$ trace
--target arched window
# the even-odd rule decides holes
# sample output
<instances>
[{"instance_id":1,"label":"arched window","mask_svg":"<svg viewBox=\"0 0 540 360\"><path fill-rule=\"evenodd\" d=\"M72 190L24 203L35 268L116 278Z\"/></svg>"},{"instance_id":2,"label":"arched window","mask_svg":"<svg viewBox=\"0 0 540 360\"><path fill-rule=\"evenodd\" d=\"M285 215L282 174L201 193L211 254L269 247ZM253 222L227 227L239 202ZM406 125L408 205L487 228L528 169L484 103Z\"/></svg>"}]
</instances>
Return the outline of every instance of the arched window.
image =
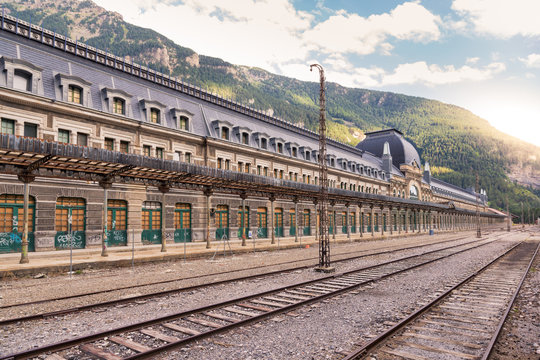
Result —
<instances>
[{"instance_id":1,"label":"arched window","mask_svg":"<svg viewBox=\"0 0 540 360\"><path fill-rule=\"evenodd\" d=\"M415 185L411 185L409 191L410 195L410 199L417 200L419 199L419 195L417 187Z\"/></svg>"},{"instance_id":2,"label":"arched window","mask_svg":"<svg viewBox=\"0 0 540 360\"><path fill-rule=\"evenodd\" d=\"M85 248L85 218L86 206L84 198L77 198L59 197L56 202L55 225L56 230L55 243L55 247L58 249L74 247L73 248Z\"/></svg>"},{"instance_id":3,"label":"arched window","mask_svg":"<svg viewBox=\"0 0 540 360\"><path fill-rule=\"evenodd\" d=\"M23 219L24 213L23 209L24 199L22 195L2 194L0 197L0 253L11 252L20 252L21 250L24 224ZM34 251L34 221L35 199L29 196L28 221L28 247L29 251Z\"/></svg>"}]
</instances>

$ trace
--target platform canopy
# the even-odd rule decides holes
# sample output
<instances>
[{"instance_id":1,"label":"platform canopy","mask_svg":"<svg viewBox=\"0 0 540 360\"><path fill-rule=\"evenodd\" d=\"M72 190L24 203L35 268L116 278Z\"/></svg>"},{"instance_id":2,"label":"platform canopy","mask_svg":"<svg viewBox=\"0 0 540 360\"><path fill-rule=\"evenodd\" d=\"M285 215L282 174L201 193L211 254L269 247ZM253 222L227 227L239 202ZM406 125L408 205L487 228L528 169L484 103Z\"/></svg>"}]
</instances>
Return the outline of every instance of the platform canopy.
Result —
<instances>
[{"instance_id":1,"label":"platform canopy","mask_svg":"<svg viewBox=\"0 0 540 360\"><path fill-rule=\"evenodd\" d=\"M215 193L223 193L263 197L271 197L294 200L314 201L318 198L320 186L258 175L219 169L193 164L107 150L5 134L0 134L0 173L31 177L40 177L143 185L204 191L210 189ZM358 204L399 208L412 208L426 211L453 212L474 215L474 211L455 207L453 203L440 204L340 189L329 188L329 202L354 205ZM481 217L502 217L496 214L482 212Z\"/></svg>"}]
</instances>

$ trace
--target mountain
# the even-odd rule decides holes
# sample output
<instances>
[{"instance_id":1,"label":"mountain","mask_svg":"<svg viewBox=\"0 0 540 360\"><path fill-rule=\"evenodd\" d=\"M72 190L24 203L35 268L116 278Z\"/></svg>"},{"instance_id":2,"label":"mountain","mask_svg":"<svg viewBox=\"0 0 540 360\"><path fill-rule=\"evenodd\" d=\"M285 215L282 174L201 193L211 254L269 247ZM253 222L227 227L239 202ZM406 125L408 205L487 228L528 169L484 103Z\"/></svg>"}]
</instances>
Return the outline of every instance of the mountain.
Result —
<instances>
[{"instance_id":1,"label":"mountain","mask_svg":"<svg viewBox=\"0 0 540 360\"><path fill-rule=\"evenodd\" d=\"M462 187L473 187L476 170L480 176L480 185L487 190L491 206L504 209L508 196L511 212L521 214L521 201L540 215L540 148L498 131L485 120L462 108L437 101L388 92L344 87L336 83L327 82L328 135L340 141L354 145L363 139L363 132L392 127L399 129L417 148L424 161L428 161L434 174L444 180ZM0 0L6 13L98 48L115 54L215 92L313 130L318 130L318 83L302 81L274 74L258 68L230 64L218 58L202 55L179 45L155 31L128 24L118 13L109 12L89 1L65 0Z\"/></svg>"}]
</instances>

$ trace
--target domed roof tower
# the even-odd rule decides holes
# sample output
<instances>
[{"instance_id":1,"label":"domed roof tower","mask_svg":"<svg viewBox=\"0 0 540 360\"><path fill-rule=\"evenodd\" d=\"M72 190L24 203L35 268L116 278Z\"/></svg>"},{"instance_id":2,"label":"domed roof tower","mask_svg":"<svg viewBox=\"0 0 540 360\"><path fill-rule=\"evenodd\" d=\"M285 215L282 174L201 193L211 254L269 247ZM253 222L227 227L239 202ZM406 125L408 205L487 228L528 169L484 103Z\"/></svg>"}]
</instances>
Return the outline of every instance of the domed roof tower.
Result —
<instances>
[{"instance_id":1,"label":"domed roof tower","mask_svg":"<svg viewBox=\"0 0 540 360\"><path fill-rule=\"evenodd\" d=\"M369 152L379 157L383 157L385 147L385 143L388 143L393 165L399 169L400 165L404 164L418 168L420 168L421 163L419 154L415 148L411 143L404 139L403 133L395 129L387 129L385 130L376 131L366 133L366 138L356 146L356 148Z\"/></svg>"}]
</instances>

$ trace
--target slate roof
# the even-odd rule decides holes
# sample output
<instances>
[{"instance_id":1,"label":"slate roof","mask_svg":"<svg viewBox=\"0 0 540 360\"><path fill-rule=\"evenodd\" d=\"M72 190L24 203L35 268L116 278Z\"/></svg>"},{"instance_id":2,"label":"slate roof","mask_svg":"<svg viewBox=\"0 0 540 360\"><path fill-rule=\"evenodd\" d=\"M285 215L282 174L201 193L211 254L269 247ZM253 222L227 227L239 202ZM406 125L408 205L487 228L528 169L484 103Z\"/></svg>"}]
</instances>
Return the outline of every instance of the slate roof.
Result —
<instances>
[{"instance_id":1,"label":"slate roof","mask_svg":"<svg viewBox=\"0 0 540 360\"><path fill-rule=\"evenodd\" d=\"M119 89L131 95L131 101L126 105L131 107L130 117L139 121L146 121L140 104L140 100L152 100L166 105L162 125L173 129L175 126L170 109L186 110L192 114L190 132L199 136L219 138L211 125L214 120L228 121L235 126L250 128L252 132L263 132L272 137L285 139L289 142L297 143L301 147L308 147L312 150L318 150L318 134L251 108L217 96L201 89L149 70L136 64L123 62L121 66L122 59L90 47L84 46L86 52L81 52L74 41L60 36L61 42L47 44L44 40L53 33L32 25L33 38L22 29L25 24L22 20L17 28L7 26L0 30L0 56L22 59L43 68L42 76L44 97L60 102L59 93L55 88L55 78L56 74L74 75L91 82L91 108L105 112L102 88ZM394 166L390 169L393 176L403 177L398 165L405 163L410 164L414 161L420 166L420 158L414 146L403 138L403 134L395 129L390 129L376 132L366 133L366 139L358 144L356 148L328 139L326 152L338 159L343 158L364 167L382 171L382 154L384 141L389 141ZM459 187L442 187L467 199L471 195ZM249 140L251 146L256 146L253 140ZM40 31L41 42L36 40ZM93 51L95 61L90 60ZM11 18L5 15L6 23ZM311 161L315 162L316 158L312 157Z\"/></svg>"}]
</instances>

